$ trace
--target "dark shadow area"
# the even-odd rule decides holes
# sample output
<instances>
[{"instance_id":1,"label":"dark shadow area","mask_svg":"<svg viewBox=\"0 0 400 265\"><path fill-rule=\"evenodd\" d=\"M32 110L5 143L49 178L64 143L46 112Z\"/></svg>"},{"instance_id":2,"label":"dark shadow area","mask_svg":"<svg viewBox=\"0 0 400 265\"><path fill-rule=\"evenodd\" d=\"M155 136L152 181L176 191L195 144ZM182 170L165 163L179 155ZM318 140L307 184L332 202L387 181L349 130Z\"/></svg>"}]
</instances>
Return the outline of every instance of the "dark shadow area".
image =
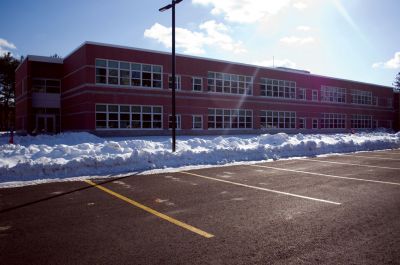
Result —
<instances>
[{"instance_id":1,"label":"dark shadow area","mask_svg":"<svg viewBox=\"0 0 400 265\"><path fill-rule=\"evenodd\" d=\"M66 195L92 188L96 187L86 183L85 184L89 185L84 187L70 191L65 192L55 195L40 199L30 202L22 204L8 208L0 210L0 214L3 213L18 209L32 205L42 202L46 201ZM140 173L134 173L134 174L127 176L116 178L109 179L109 180L98 183L95 184L97 185L101 185L106 184L111 182L128 178L136 175Z\"/></svg>"}]
</instances>

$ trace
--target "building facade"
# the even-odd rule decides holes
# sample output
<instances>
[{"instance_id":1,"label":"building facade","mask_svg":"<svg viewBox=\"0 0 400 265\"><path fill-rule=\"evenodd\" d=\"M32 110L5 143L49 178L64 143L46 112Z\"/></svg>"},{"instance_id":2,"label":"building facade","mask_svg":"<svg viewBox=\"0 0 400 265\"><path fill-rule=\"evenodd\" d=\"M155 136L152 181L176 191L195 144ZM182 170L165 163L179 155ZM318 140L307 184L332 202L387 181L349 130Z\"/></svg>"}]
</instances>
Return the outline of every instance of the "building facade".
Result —
<instances>
[{"instance_id":1,"label":"building facade","mask_svg":"<svg viewBox=\"0 0 400 265\"><path fill-rule=\"evenodd\" d=\"M226 134L280 132L295 133L299 132L316 133L347 132L351 130L365 130L377 128L397 129L399 120L399 109L398 97L390 87L315 75L305 71L282 68L271 68L182 55L177 55L176 62L176 98L177 134ZM63 59L38 56L28 56L16 70L16 130L21 133L59 132L70 131L87 131L102 135L167 135L171 126L171 55L167 53L91 42L86 42Z\"/></svg>"}]
</instances>

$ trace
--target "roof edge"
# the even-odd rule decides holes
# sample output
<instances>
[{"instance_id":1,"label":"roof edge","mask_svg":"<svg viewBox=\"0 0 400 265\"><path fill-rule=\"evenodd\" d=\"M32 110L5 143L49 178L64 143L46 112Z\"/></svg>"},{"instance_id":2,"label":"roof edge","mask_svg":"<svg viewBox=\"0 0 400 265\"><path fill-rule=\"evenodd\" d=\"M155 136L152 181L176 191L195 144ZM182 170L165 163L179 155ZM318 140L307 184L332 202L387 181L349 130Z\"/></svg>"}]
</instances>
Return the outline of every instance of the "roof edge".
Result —
<instances>
[{"instance_id":1,"label":"roof edge","mask_svg":"<svg viewBox=\"0 0 400 265\"><path fill-rule=\"evenodd\" d=\"M178 57L197 59L210 61L223 63L227 63L251 67L259 68L264 69L281 72L288 72L303 75L309 76L320 77L335 80L351 82L367 85L372 85L384 88L393 90L394 87L377 84L347 79L328 76L309 73L308 71L304 71L295 69L290 69L270 67L263 66L245 63L236 62L218 59L197 56L181 54L176 54ZM170 52L166 52L142 48L138 48L129 46L120 45L104 43L91 41L85 41L66 56L63 58L66 59L74 53L81 48L86 45L91 45L108 47L115 48L130 50L147 52L161 54L166 55L170 55ZM53 59L58 59L57 57Z\"/></svg>"}]
</instances>

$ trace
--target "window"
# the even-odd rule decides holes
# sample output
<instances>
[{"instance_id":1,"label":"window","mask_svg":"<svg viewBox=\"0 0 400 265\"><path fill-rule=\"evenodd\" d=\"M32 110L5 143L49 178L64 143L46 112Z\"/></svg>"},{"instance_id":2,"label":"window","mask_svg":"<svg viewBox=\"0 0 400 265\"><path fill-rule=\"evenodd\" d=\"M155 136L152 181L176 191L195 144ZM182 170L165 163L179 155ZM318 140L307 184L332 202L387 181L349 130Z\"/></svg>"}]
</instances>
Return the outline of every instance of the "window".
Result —
<instances>
[{"instance_id":1,"label":"window","mask_svg":"<svg viewBox=\"0 0 400 265\"><path fill-rule=\"evenodd\" d=\"M359 90L351 90L352 103L355 104L361 104L368 105L372 105L373 102L372 97L372 92Z\"/></svg>"},{"instance_id":2,"label":"window","mask_svg":"<svg viewBox=\"0 0 400 265\"><path fill-rule=\"evenodd\" d=\"M201 92L202 90L202 78L198 77L192 77L192 90L195 91Z\"/></svg>"},{"instance_id":3,"label":"window","mask_svg":"<svg viewBox=\"0 0 400 265\"><path fill-rule=\"evenodd\" d=\"M174 128L178 129L181 129L181 115L177 114L179 115L175 115L176 119L176 127ZM169 115L169 129L172 129L173 125L172 127L173 122L172 115Z\"/></svg>"},{"instance_id":4,"label":"window","mask_svg":"<svg viewBox=\"0 0 400 265\"><path fill-rule=\"evenodd\" d=\"M208 128L211 129L252 129L252 110L232 109L208 109Z\"/></svg>"},{"instance_id":5,"label":"window","mask_svg":"<svg viewBox=\"0 0 400 265\"><path fill-rule=\"evenodd\" d=\"M107 105L96 105L96 128L107 128Z\"/></svg>"},{"instance_id":6,"label":"window","mask_svg":"<svg viewBox=\"0 0 400 265\"><path fill-rule=\"evenodd\" d=\"M120 62L120 74L119 72L120 80L120 85L124 85L129 86L130 84L130 63L124 62Z\"/></svg>"},{"instance_id":7,"label":"window","mask_svg":"<svg viewBox=\"0 0 400 265\"><path fill-rule=\"evenodd\" d=\"M117 61L113 61L109 60L108 62L107 60L108 72L108 84L113 84L118 85L119 83L118 78L119 80L119 62Z\"/></svg>"},{"instance_id":8,"label":"window","mask_svg":"<svg viewBox=\"0 0 400 265\"><path fill-rule=\"evenodd\" d=\"M312 100L314 101L318 101L318 90L312 90Z\"/></svg>"},{"instance_id":9,"label":"window","mask_svg":"<svg viewBox=\"0 0 400 265\"><path fill-rule=\"evenodd\" d=\"M306 119L304 118L299 118L299 128L301 129L305 129L306 127Z\"/></svg>"},{"instance_id":10,"label":"window","mask_svg":"<svg viewBox=\"0 0 400 265\"><path fill-rule=\"evenodd\" d=\"M314 129L318 129L318 119L314 119L316 118L312 119L312 128Z\"/></svg>"},{"instance_id":11,"label":"window","mask_svg":"<svg viewBox=\"0 0 400 265\"><path fill-rule=\"evenodd\" d=\"M345 103L346 101L346 90L345 88L341 88L328 86L321 86L321 101L330 102L341 103Z\"/></svg>"},{"instance_id":12,"label":"window","mask_svg":"<svg viewBox=\"0 0 400 265\"><path fill-rule=\"evenodd\" d=\"M278 80L265 78L261 78L260 88L260 92L261 96L271 97L288 98L294 99L295 97L296 86L296 82L284 80Z\"/></svg>"},{"instance_id":13,"label":"window","mask_svg":"<svg viewBox=\"0 0 400 265\"><path fill-rule=\"evenodd\" d=\"M203 116L201 115L193 115L192 118L192 128L195 129L202 129L203 127Z\"/></svg>"},{"instance_id":14,"label":"window","mask_svg":"<svg viewBox=\"0 0 400 265\"><path fill-rule=\"evenodd\" d=\"M107 108L108 112L107 115L107 119L108 123L107 124L108 128L112 129L115 128L119 128L119 119L118 105L108 105Z\"/></svg>"},{"instance_id":15,"label":"window","mask_svg":"<svg viewBox=\"0 0 400 265\"><path fill-rule=\"evenodd\" d=\"M388 107L392 108L393 106L393 99L392 98L388 98L387 101L387 107Z\"/></svg>"},{"instance_id":16,"label":"window","mask_svg":"<svg viewBox=\"0 0 400 265\"><path fill-rule=\"evenodd\" d=\"M61 85L60 84L60 80L54 79L33 79L32 82L32 92L41 93L59 94Z\"/></svg>"},{"instance_id":17,"label":"window","mask_svg":"<svg viewBox=\"0 0 400 265\"><path fill-rule=\"evenodd\" d=\"M116 105L96 104L96 129L162 129L162 106L151 106L129 105Z\"/></svg>"},{"instance_id":18,"label":"window","mask_svg":"<svg viewBox=\"0 0 400 265\"><path fill-rule=\"evenodd\" d=\"M322 113L322 117L320 125L321 125L321 128L326 129L332 128L334 129L339 128L343 129L346 128L346 116L345 114L337 113Z\"/></svg>"},{"instance_id":19,"label":"window","mask_svg":"<svg viewBox=\"0 0 400 265\"><path fill-rule=\"evenodd\" d=\"M299 88L298 90L298 94L297 98L301 100L306 100L306 89L304 88Z\"/></svg>"},{"instance_id":20,"label":"window","mask_svg":"<svg viewBox=\"0 0 400 265\"><path fill-rule=\"evenodd\" d=\"M265 110L267 111L261 111L260 116L260 125L262 129L266 128L269 129L273 128L286 129L294 129L296 124L296 112L278 111L271 111Z\"/></svg>"},{"instance_id":21,"label":"window","mask_svg":"<svg viewBox=\"0 0 400 265\"><path fill-rule=\"evenodd\" d=\"M180 75L176 75L175 78L175 89L177 90L181 90L181 77ZM172 76L169 76L168 82L169 88L170 89L172 89Z\"/></svg>"},{"instance_id":22,"label":"window","mask_svg":"<svg viewBox=\"0 0 400 265\"><path fill-rule=\"evenodd\" d=\"M243 94L252 95L253 80L251 76L247 76L239 75L224 73L212 72L208 72L207 85L209 92L213 92L229 94Z\"/></svg>"},{"instance_id":23,"label":"window","mask_svg":"<svg viewBox=\"0 0 400 265\"><path fill-rule=\"evenodd\" d=\"M125 86L135 86L142 87L161 88L162 86L162 67L158 65L154 65L134 63L125 62L112 60L96 59L95 65L96 67L96 84L107 84Z\"/></svg>"},{"instance_id":24,"label":"window","mask_svg":"<svg viewBox=\"0 0 400 265\"><path fill-rule=\"evenodd\" d=\"M105 84L107 83L107 61L105 60L96 59L95 66L96 64L96 83L100 83Z\"/></svg>"},{"instance_id":25,"label":"window","mask_svg":"<svg viewBox=\"0 0 400 265\"><path fill-rule=\"evenodd\" d=\"M372 116L370 115L357 114L353 114L351 120L351 128L361 128L365 129L368 128L372 128Z\"/></svg>"}]
</instances>

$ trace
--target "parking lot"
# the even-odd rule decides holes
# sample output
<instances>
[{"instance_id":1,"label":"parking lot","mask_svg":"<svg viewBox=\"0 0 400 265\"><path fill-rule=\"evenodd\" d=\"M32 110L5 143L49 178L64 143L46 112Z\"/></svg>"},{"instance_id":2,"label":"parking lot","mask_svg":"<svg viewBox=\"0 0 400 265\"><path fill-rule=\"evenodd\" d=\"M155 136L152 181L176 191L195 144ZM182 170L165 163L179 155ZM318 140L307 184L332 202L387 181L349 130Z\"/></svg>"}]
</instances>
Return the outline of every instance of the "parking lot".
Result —
<instances>
[{"instance_id":1,"label":"parking lot","mask_svg":"<svg viewBox=\"0 0 400 265\"><path fill-rule=\"evenodd\" d=\"M270 162L147 175L134 175L117 179L96 179L88 181L54 183L0 190L0 264L342 264L400 264L400 149L282 160Z\"/></svg>"}]
</instances>

